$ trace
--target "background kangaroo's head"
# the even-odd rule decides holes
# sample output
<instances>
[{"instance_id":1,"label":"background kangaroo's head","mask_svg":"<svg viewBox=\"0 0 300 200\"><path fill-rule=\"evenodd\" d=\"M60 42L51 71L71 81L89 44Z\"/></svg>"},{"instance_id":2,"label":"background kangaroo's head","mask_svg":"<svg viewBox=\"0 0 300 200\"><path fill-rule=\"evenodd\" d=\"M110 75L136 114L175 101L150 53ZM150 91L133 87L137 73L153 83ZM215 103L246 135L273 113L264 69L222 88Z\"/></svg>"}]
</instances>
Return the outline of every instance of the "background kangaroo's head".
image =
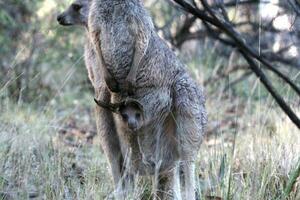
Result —
<instances>
[{"instance_id":1,"label":"background kangaroo's head","mask_svg":"<svg viewBox=\"0 0 300 200\"><path fill-rule=\"evenodd\" d=\"M89 5L90 0L75 0L69 7L69 8L60 14L58 15L57 20L59 23L60 24L65 26L78 25L82 25L87 26L88 19Z\"/></svg>"}]
</instances>

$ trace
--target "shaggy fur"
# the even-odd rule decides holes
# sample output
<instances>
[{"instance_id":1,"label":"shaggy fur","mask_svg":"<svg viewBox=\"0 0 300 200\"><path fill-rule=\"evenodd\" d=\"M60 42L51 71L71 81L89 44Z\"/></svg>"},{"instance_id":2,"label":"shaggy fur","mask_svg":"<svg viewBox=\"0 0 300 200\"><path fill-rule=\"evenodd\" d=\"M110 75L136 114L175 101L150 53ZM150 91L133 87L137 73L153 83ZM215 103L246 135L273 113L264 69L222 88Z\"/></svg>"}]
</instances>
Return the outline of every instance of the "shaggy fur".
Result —
<instances>
[{"instance_id":1,"label":"shaggy fur","mask_svg":"<svg viewBox=\"0 0 300 200\"><path fill-rule=\"evenodd\" d=\"M126 100L121 102L112 104L113 103L107 103L100 100L98 100L94 99L98 106L109 110L120 115L121 115L123 122L127 124L127 129L130 129L135 132L139 129L144 125L144 114L143 107L137 100L128 98Z\"/></svg>"},{"instance_id":2,"label":"shaggy fur","mask_svg":"<svg viewBox=\"0 0 300 200\"><path fill-rule=\"evenodd\" d=\"M138 100L143 106L145 118L143 125L139 130L133 131L126 126L120 115L114 114L115 125L110 119L100 120L104 116L98 111L97 122L99 133L103 135L104 150L108 158L116 186L120 190L124 190L121 179L124 175L119 162L123 160L112 158L121 151L125 163L126 171L129 175L126 179L131 180L130 175L153 175L153 190L157 197L165 199L195 199L195 187L194 162L202 140L206 120L205 102L203 92L186 72L185 67L177 58L155 31L150 17L139 0L92 0L90 7L88 22L88 30L90 41L86 47L86 62L90 78L95 88L97 99L109 102L120 102L127 98L129 93L131 98ZM104 127L116 127L117 132L110 130L100 131ZM179 181L179 166L182 170L184 179ZM184 186L184 190L180 191L180 183ZM110 90L105 87L105 82Z\"/></svg>"},{"instance_id":3,"label":"shaggy fur","mask_svg":"<svg viewBox=\"0 0 300 200\"><path fill-rule=\"evenodd\" d=\"M113 116L112 112L104 108L98 107L100 106L95 106L95 113L96 119L97 131L100 136L101 140L100 139L101 146L107 158L113 178L114 184L117 188L122 178L123 158L121 154L121 150L120 145L119 138L117 134ZM87 36L87 41L85 45L85 49L84 53L85 63L88 73L89 78L95 90L95 95L97 99L101 99L104 103L105 102L109 103L111 99L111 94L107 87L102 74L97 72L101 71L100 70L100 65L97 60L97 58L90 42L89 38ZM76 0L71 4L69 8L58 16L57 19L60 24L66 26L79 25L83 25L87 29L87 25L89 5L89 0ZM80 7L80 9L76 8Z\"/></svg>"}]
</instances>

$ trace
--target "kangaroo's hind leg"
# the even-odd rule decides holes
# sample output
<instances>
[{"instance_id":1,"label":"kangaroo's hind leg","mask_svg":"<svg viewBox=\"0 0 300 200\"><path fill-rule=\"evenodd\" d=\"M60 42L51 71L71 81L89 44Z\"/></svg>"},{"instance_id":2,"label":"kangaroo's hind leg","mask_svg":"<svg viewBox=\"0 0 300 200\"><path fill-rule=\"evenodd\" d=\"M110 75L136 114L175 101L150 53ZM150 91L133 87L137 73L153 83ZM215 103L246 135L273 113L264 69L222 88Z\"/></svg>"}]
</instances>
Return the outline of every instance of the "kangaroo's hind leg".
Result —
<instances>
[{"instance_id":1,"label":"kangaroo's hind leg","mask_svg":"<svg viewBox=\"0 0 300 200\"><path fill-rule=\"evenodd\" d=\"M108 161L114 184L116 190L122 190L120 186L122 175L123 161L123 157L121 151L120 143L116 128L114 121L112 112L106 109L96 106L96 113L95 111L96 119L97 130L99 137L101 146ZM104 83L101 86L95 89L95 97L102 100L106 102L110 102L111 98L110 93Z\"/></svg>"},{"instance_id":2,"label":"kangaroo's hind leg","mask_svg":"<svg viewBox=\"0 0 300 200\"><path fill-rule=\"evenodd\" d=\"M189 200L195 199L195 165L194 163L201 144L204 133L204 128L207 121L207 117L205 107L205 101L204 97L203 92L189 76L183 74L177 81L174 87L174 115L176 123L176 136L178 140L179 144L179 149L181 164L183 170L184 180L184 199Z\"/></svg>"},{"instance_id":3,"label":"kangaroo's hind leg","mask_svg":"<svg viewBox=\"0 0 300 200\"><path fill-rule=\"evenodd\" d=\"M176 164L174 168L170 169L169 171L162 174L156 174L156 176L153 176L152 182L153 186L153 190L154 200L181 200L180 182L179 169L179 164Z\"/></svg>"}]
</instances>

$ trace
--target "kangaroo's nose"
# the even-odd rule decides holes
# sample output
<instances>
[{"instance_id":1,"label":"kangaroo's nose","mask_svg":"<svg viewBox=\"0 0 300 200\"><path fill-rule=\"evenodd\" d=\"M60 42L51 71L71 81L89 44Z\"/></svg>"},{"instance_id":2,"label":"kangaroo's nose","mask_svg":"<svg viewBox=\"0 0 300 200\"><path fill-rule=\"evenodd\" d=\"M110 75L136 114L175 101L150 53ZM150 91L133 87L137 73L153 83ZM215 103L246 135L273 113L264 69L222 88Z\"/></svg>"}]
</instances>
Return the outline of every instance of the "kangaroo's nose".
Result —
<instances>
[{"instance_id":1,"label":"kangaroo's nose","mask_svg":"<svg viewBox=\"0 0 300 200\"><path fill-rule=\"evenodd\" d=\"M63 16L61 14L57 16L57 21L60 23L62 20Z\"/></svg>"},{"instance_id":2,"label":"kangaroo's nose","mask_svg":"<svg viewBox=\"0 0 300 200\"><path fill-rule=\"evenodd\" d=\"M130 129L135 131L137 128L137 123L133 122L128 122L128 126Z\"/></svg>"}]
</instances>

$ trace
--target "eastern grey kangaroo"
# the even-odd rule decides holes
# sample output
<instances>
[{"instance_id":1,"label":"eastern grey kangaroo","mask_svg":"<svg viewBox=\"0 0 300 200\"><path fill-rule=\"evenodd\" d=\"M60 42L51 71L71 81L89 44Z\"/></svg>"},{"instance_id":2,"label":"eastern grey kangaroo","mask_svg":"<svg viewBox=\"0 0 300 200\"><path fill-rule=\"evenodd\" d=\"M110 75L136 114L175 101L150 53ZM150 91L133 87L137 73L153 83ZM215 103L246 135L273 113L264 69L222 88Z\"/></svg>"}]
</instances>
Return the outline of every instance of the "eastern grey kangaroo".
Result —
<instances>
[{"instance_id":1,"label":"eastern grey kangaroo","mask_svg":"<svg viewBox=\"0 0 300 200\"><path fill-rule=\"evenodd\" d=\"M127 124L127 128L130 129L135 132L141 128L143 126L144 122L144 112L143 107L139 102L134 99L129 98L121 102L112 104L113 103L107 103L100 100L98 100L94 99L98 106L109 110L117 114L121 115L123 121Z\"/></svg>"},{"instance_id":2,"label":"eastern grey kangaroo","mask_svg":"<svg viewBox=\"0 0 300 200\"><path fill-rule=\"evenodd\" d=\"M195 199L194 188L195 188L194 171L194 161L200 146L202 139L206 122L205 102L203 93L186 71L185 67L157 34L154 28L151 18L145 10L140 0L92 0L89 13L88 27L91 41L95 48L99 60L103 60L101 68L104 74L106 70L117 83L120 93L113 93L113 99L123 99L129 84L134 87L132 98L139 100L144 106L147 100L158 94L160 98L158 110L155 106L149 109L144 108L145 114L153 113L150 118L152 121L140 131L145 134L137 134L139 150L143 157L148 159L154 163L154 167L146 170L148 172L155 168L161 176L166 172L176 168L176 161L180 161L183 167L185 188L184 191L186 199ZM178 173L172 173L173 178L165 185L172 185L171 188L174 198L179 198L178 193L177 179ZM117 119L116 120L118 132L125 141L127 133L121 134L122 121ZM129 142L125 152L133 148L134 144ZM106 81L108 86L110 81ZM170 117L174 117L174 122ZM133 152L131 157L135 157ZM164 147L168 144L168 148ZM161 138L158 140L154 138Z\"/></svg>"},{"instance_id":3,"label":"eastern grey kangaroo","mask_svg":"<svg viewBox=\"0 0 300 200\"><path fill-rule=\"evenodd\" d=\"M151 19L138 0L93 0L89 20L89 32L92 36L92 41L96 47L96 53L89 47L89 52L94 57L89 74L96 90L98 83L104 80L100 76L103 69L108 71L109 75L105 80L111 90L120 92L119 94L111 93L115 102L126 98L128 90L134 90L128 93L133 93L132 97L145 103L152 102L153 97L158 97L158 105L150 103L148 106L154 105L150 112L148 124L136 138L129 137L131 130L123 129L124 123L119 116L115 116L118 132L123 154L131 153L133 170L137 169L142 174L153 174L158 173L160 177L156 179L155 185L159 185L165 191L171 190L171 195L162 194L163 198L175 198L180 199L180 193L178 169L178 161L180 161L184 172L184 199L194 199L194 160L200 145L206 121L206 114L204 106L204 98L202 92L186 72L183 65L178 60L174 54L158 36L154 30ZM112 166L113 176L115 171ZM102 58L104 62L100 63Z\"/></svg>"},{"instance_id":4,"label":"eastern grey kangaroo","mask_svg":"<svg viewBox=\"0 0 300 200\"><path fill-rule=\"evenodd\" d=\"M110 166L110 171L113 177L113 181L116 188L121 185L120 180L122 179L123 159L118 135L117 134L113 115L111 111L100 107L96 105L95 111L97 131L101 139L100 143L106 157ZM111 99L111 94L105 82L102 74L98 73L100 64L98 62L94 51L90 42L89 37L86 38L87 41L84 50L84 54L85 64L88 72L89 78L94 88L95 92L95 97L105 102L110 103ZM60 25L67 26L80 25L85 27L88 34L87 27L89 7L89 0L75 0L69 7L69 8L56 17Z\"/></svg>"}]
</instances>

